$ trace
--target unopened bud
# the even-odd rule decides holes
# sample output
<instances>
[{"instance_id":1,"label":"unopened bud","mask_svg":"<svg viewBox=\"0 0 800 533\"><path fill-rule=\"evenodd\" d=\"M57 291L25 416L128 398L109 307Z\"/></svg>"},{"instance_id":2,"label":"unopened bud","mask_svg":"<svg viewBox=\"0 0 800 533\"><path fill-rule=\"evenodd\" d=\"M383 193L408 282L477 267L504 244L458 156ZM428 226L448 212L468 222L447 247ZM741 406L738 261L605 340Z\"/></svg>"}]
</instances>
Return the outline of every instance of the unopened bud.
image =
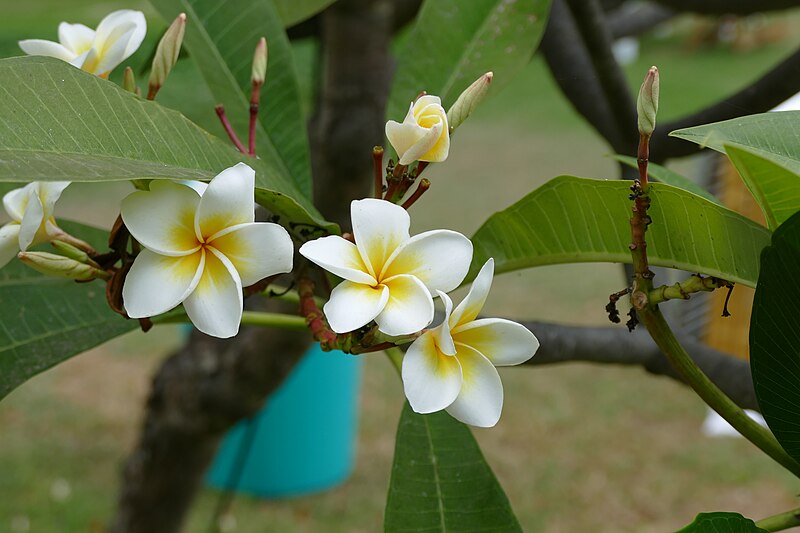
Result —
<instances>
[{"instance_id":1,"label":"unopened bud","mask_svg":"<svg viewBox=\"0 0 800 533\"><path fill-rule=\"evenodd\" d=\"M124 70L123 74L122 83L122 88L126 91L133 93L136 93L137 89L134 72L130 66L127 66Z\"/></svg>"},{"instance_id":2,"label":"unopened bud","mask_svg":"<svg viewBox=\"0 0 800 533\"><path fill-rule=\"evenodd\" d=\"M86 252L70 244L60 240L52 240L51 243L62 255L82 263L97 267L98 266L89 256Z\"/></svg>"},{"instance_id":3,"label":"unopened bud","mask_svg":"<svg viewBox=\"0 0 800 533\"><path fill-rule=\"evenodd\" d=\"M82 281L88 281L98 278L105 279L109 279L109 274L104 271L87 264L82 263L71 258L45 252L19 252L18 257L23 263L37 271L47 275Z\"/></svg>"},{"instance_id":4,"label":"unopened bud","mask_svg":"<svg viewBox=\"0 0 800 533\"><path fill-rule=\"evenodd\" d=\"M252 65L251 83L260 85L264 83L266 77L266 73L268 60L268 50L266 40L263 36L257 44L254 54Z\"/></svg>"},{"instance_id":5,"label":"unopened bud","mask_svg":"<svg viewBox=\"0 0 800 533\"><path fill-rule=\"evenodd\" d=\"M656 118L658 109L659 95L659 73L657 67L652 66L649 70L641 86L637 101L638 123L638 127L640 134L648 136L652 135L656 125Z\"/></svg>"},{"instance_id":6,"label":"unopened bud","mask_svg":"<svg viewBox=\"0 0 800 533\"><path fill-rule=\"evenodd\" d=\"M181 13L172 23L166 31L158 45L155 54L152 65L149 83L148 99L153 99L155 95L165 82L170 72L178 60L185 31L186 21L186 13Z\"/></svg>"},{"instance_id":7,"label":"unopened bud","mask_svg":"<svg viewBox=\"0 0 800 533\"><path fill-rule=\"evenodd\" d=\"M487 72L475 81L463 91L456 101L447 112L447 117L451 132L464 122L485 97L488 91L493 78L493 72Z\"/></svg>"}]
</instances>

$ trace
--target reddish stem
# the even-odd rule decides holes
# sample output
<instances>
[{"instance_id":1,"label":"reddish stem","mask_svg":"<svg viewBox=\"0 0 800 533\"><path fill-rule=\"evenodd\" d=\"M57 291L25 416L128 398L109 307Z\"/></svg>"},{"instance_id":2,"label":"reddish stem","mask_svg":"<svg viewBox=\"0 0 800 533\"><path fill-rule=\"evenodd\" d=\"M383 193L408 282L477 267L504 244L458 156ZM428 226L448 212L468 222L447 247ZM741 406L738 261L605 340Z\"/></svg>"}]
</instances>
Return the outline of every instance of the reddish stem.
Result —
<instances>
[{"instance_id":1,"label":"reddish stem","mask_svg":"<svg viewBox=\"0 0 800 533\"><path fill-rule=\"evenodd\" d=\"M223 127L234 145L241 153L246 154L248 153L236 134L226 115L223 104L215 106L215 110L221 122Z\"/></svg>"},{"instance_id":2,"label":"reddish stem","mask_svg":"<svg viewBox=\"0 0 800 533\"><path fill-rule=\"evenodd\" d=\"M384 149L380 146L375 146L372 151L374 167L374 198L381 199L383 192L383 161Z\"/></svg>"},{"instance_id":3,"label":"reddish stem","mask_svg":"<svg viewBox=\"0 0 800 533\"><path fill-rule=\"evenodd\" d=\"M648 175L647 173L649 157L649 146L650 136L641 133L640 136L637 154L637 161L639 172L639 178L640 184L646 195L646 189L648 185Z\"/></svg>"},{"instance_id":4,"label":"reddish stem","mask_svg":"<svg viewBox=\"0 0 800 533\"><path fill-rule=\"evenodd\" d=\"M407 210L421 197L424 192L428 190L430 186L430 181L424 177L419 183L416 190L414 192L401 206Z\"/></svg>"},{"instance_id":5,"label":"reddish stem","mask_svg":"<svg viewBox=\"0 0 800 533\"><path fill-rule=\"evenodd\" d=\"M263 83L253 82L252 87L250 106L250 116L248 140L249 155L254 156L256 155L256 128L260 102L260 94Z\"/></svg>"},{"instance_id":6,"label":"reddish stem","mask_svg":"<svg viewBox=\"0 0 800 533\"><path fill-rule=\"evenodd\" d=\"M318 307L315 301L313 292L314 286L313 281L305 277L301 277L298 281L298 292L300 299L300 309L301 315L305 318L314 338L319 342L323 349L330 349L337 347L337 335L331 330L323 313Z\"/></svg>"}]
</instances>

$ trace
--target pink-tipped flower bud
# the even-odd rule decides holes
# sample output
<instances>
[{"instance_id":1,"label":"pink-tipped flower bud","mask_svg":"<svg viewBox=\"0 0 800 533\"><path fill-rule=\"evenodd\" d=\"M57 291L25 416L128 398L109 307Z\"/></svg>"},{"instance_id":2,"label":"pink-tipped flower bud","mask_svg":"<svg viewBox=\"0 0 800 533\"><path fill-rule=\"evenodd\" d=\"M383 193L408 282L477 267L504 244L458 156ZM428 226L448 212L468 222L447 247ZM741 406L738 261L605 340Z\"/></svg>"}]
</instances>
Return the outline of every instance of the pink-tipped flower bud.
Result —
<instances>
[{"instance_id":1,"label":"pink-tipped flower bud","mask_svg":"<svg viewBox=\"0 0 800 533\"><path fill-rule=\"evenodd\" d=\"M659 97L659 73L656 66L652 66L649 70L641 86L637 100L638 123L638 127L640 134L648 136L652 135L656 125L656 118L658 109Z\"/></svg>"},{"instance_id":2,"label":"pink-tipped flower bud","mask_svg":"<svg viewBox=\"0 0 800 533\"><path fill-rule=\"evenodd\" d=\"M257 45L254 54L252 65L252 70L251 77L252 83L260 85L264 83L266 74L268 59L268 51L266 39L262 36Z\"/></svg>"},{"instance_id":3,"label":"pink-tipped flower bud","mask_svg":"<svg viewBox=\"0 0 800 533\"><path fill-rule=\"evenodd\" d=\"M108 273L89 264L83 263L71 258L45 252L19 252L18 257L23 263L37 271L46 275L65 278L82 281L87 281L99 278L104 279L108 279Z\"/></svg>"},{"instance_id":4,"label":"pink-tipped flower bud","mask_svg":"<svg viewBox=\"0 0 800 533\"><path fill-rule=\"evenodd\" d=\"M166 31L158 45L156 51L152 65L149 83L149 94L153 96L164 84L168 76L178 59L180 52L185 31L186 21L186 13L181 13L172 23Z\"/></svg>"}]
</instances>

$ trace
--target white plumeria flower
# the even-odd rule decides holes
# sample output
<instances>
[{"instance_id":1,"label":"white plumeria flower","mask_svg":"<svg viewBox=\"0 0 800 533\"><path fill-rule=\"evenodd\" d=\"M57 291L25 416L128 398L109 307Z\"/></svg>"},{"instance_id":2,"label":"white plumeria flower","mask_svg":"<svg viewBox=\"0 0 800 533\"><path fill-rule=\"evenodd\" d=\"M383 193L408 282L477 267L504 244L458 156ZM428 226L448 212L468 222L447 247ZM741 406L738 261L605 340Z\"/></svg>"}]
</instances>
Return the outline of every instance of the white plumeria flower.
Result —
<instances>
[{"instance_id":1,"label":"white plumeria flower","mask_svg":"<svg viewBox=\"0 0 800 533\"><path fill-rule=\"evenodd\" d=\"M19 46L26 54L53 57L63 60L85 71L104 77L112 70L135 52L141 44L146 34L146 23L144 15L141 11L127 10L120 10L111 13L103 19L95 31L81 24L60 23L58 29L59 42L36 39L19 41Z\"/></svg>"},{"instance_id":2,"label":"white plumeria flower","mask_svg":"<svg viewBox=\"0 0 800 533\"><path fill-rule=\"evenodd\" d=\"M11 221L0 228L0 267L4 266L21 251L25 251L31 246L52 240L64 232L57 226L53 215L54 205L69 182L32 182L21 188L10 191L3 198L3 205Z\"/></svg>"},{"instance_id":3,"label":"white plumeria flower","mask_svg":"<svg viewBox=\"0 0 800 533\"><path fill-rule=\"evenodd\" d=\"M123 302L128 315L133 318L144 318L164 313L182 303L190 319L199 330L214 337L229 338L238 333L243 307L242 288L253 284L266 277L291 271L294 247L288 232L278 224L254 222L254 171L244 163L239 163L214 177L202 194L191 187L165 180L153 180L148 191L134 192L122 201L121 215L128 229L144 248L136 258L123 287Z\"/></svg>"},{"instance_id":4,"label":"white plumeria flower","mask_svg":"<svg viewBox=\"0 0 800 533\"><path fill-rule=\"evenodd\" d=\"M399 156L399 164L408 165L414 161L441 162L447 158L450 144L447 114L441 104L440 97L431 95L424 95L412 103L402 124L392 120L386 122L385 131L388 140Z\"/></svg>"},{"instance_id":5,"label":"white plumeria flower","mask_svg":"<svg viewBox=\"0 0 800 533\"><path fill-rule=\"evenodd\" d=\"M490 258L479 273L465 299L453 311L451 299L445 293L439 294L445 304L446 315L442 324L426 332L412 343L403 359L402 372L405 393L413 410L419 413L430 413L445 409L455 418L473 426L492 427L499 421L503 403L503 387L495 366L508 366L522 363L533 357L540 343L529 330L517 322L496 318L477 319L490 290L495 262Z\"/></svg>"},{"instance_id":6,"label":"white plumeria flower","mask_svg":"<svg viewBox=\"0 0 800 533\"><path fill-rule=\"evenodd\" d=\"M421 330L432 322L434 309L432 295L436 290L449 291L458 286L467 274L472 257L472 244L466 237L456 232L445 230L433 230L409 237L410 217L405 209L387 201L374 199L364 199L351 202L351 217L355 244L339 236L329 236L304 243L299 252L313 262L345 280L332 291L330 299L324 306L324 312L332 330L338 333L353 331L375 320L381 332L392 336L412 334Z\"/></svg>"}]
</instances>

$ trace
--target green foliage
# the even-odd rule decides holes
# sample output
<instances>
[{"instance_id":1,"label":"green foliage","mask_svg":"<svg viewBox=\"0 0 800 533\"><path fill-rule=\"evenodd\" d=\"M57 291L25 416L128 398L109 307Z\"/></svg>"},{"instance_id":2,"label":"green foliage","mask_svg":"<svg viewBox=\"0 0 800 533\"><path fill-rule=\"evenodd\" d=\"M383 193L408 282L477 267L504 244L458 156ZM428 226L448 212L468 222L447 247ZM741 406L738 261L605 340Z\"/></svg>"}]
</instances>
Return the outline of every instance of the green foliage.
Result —
<instances>
[{"instance_id":1,"label":"green foliage","mask_svg":"<svg viewBox=\"0 0 800 533\"><path fill-rule=\"evenodd\" d=\"M800 175L800 111L787 111L751 115L716 123L673 131L669 135L693 142L703 147L707 147L723 153L726 145L734 144L749 148L751 153L759 155Z\"/></svg>"},{"instance_id":2,"label":"green foliage","mask_svg":"<svg viewBox=\"0 0 800 533\"><path fill-rule=\"evenodd\" d=\"M110 310L105 297L105 287L102 282L78 283L69 280L44 276L15 260L0 270L0 399L31 377L69 358L115 337L139 327L138 321L125 319ZM67 231L102 250L106 246L107 232L79 224L65 222L60 225Z\"/></svg>"},{"instance_id":3,"label":"green foliage","mask_svg":"<svg viewBox=\"0 0 800 533\"><path fill-rule=\"evenodd\" d=\"M800 175L790 171L749 149L726 143L725 150L748 188L755 198L763 212L769 228L774 230L781 224L800 209Z\"/></svg>"},{"instance_id":4,"label":"green foliage","mask_svg":"<svg viewBox=\"0 0 800 533\"><path fill-rule=\"evenodd\" d=\"M697 184L693 181L667 168L649 161L648 166L648 177L652 180L670 185L674 187L680 188L695 194L717 204L722 204L716 197ZM632 168L638 169L637 159L633 157L621 155L613 155L615 160Z\"/></svg>"},{"instance_id":5,"label":"green foliage","mask_svg":"<svg viewBox=\"0 0 800 533\"><path fill-rule=\"evenodd\" d=\"M491 216L475 234L472 239L475 248L471 276L475 275L482 264L490 257L494 257L497 273L550 264L584 262L632 262L629 248L631 203L628 198L630 182L595 180L562 175L550 181L508 208ZM759 269L758 254L769 242L769 230L730 210L686 191L664 184L651 184L652 208L648 211L653 221L647 231L648 259L652 265L676 268L715 276L750 286L755 286Z\"/></svg>"},{"instance_id":6,"label":"green foliage","mask_svg":"<svg viewBox=\"0 0 800 533\"><path fill-rule=\"evenodd\" d=\"M250 78L253 53L260 37L266 37L269 51L267 78L263 89L257 134L257 153L281 179L292 181L308 199L311 195L311 181L309 151L304 118L301 110L299 84L290 46L278 14L271 0L231 0L223 3L219 0L161 0L150 2L166 20L171 20L181 12L187 13L187 26L184 44L189 51L217 103L223 104L231 123L245 143L249 120Z\"/></svg>"},{"instance_id":7,"label":"green foliage","mask_svg":"<svg viewBox=\"0 0 800 533\"><path fill-rule=\"evenodd\" d=\"M721 512L714 512L712 513L702 513L698 515L692 523L676 532L677 533L766 533L764 530L756 526L752 520L748 519L737 513Z\"/></svg>"},{"instance_id":8,"label":"green foliage","mask_svg":"<svg viewBox=\"0 0 800 533\"><path fill-rule=\"evenodd\" d=\"M203 130L178 113L137 97L113 84L81 71L59 60L42 57L21 57L0 60L0 96L0 182L61 181L106 181L142 178L211 179L220 171L242 160L256 169L256 183L260 188L260 203L269 210L293 222L334 227L325 223L311 203L267 161L243 156L226 143Z\"/></svg>"},{"instance_id":9,"label":"green foliage","mask_svg":"<svg viewBox=\"0 0 800 533\"><path fill-rule=\"evenodd\" d=\"M543 33L550 4L550 0L519 0L512 3L505 0L427 0L423 5L412 29L398 54L398 66L389 102L388 117L400 121L405 116L409 103L423 90L442 98L443 106L448 107L468 85L487 71L493 71L495 75L492 85L492 93L509 82L529 61Z\"/></svg>"},{"instance_id":10,"label":"green foliage","mask_svg":"<svg viewBox=\"0 0 800 533\"><path fill-rule=\"evenodd\" d=\"M324 9L336 0L272 0L275 6L275 9L285 28L307 19Z\"/></svg>"},{"instance_id":11,"label":"green foliage","mask_svg":"<svg viewBox=\"0 0 800 533\"><path fill-rule=\"evenodd\" d=\"M394 461L383 529L388 532L435 532L456 531L465 533L482 531L503 532L522 531L505 494L485 460L476 441L467 427L444 412L422 415L414 413L406 402L398 427Z\"/></svg>"},{"instance_id":12,"label":"green foliage","mask_svg":"<svg viewBox=\"0 0 800 533\"><path fill-rule=\"evenodd\" d=\"M755 391L763 414L775 436L789 455L800 460L800 359L800 280L798 276L800 264L800 214L795 214L779 227L773 235L772 244L765 249L761 257L761 273L754 300L750 329L750 354Z\"/></svg>"}]
</instances>

